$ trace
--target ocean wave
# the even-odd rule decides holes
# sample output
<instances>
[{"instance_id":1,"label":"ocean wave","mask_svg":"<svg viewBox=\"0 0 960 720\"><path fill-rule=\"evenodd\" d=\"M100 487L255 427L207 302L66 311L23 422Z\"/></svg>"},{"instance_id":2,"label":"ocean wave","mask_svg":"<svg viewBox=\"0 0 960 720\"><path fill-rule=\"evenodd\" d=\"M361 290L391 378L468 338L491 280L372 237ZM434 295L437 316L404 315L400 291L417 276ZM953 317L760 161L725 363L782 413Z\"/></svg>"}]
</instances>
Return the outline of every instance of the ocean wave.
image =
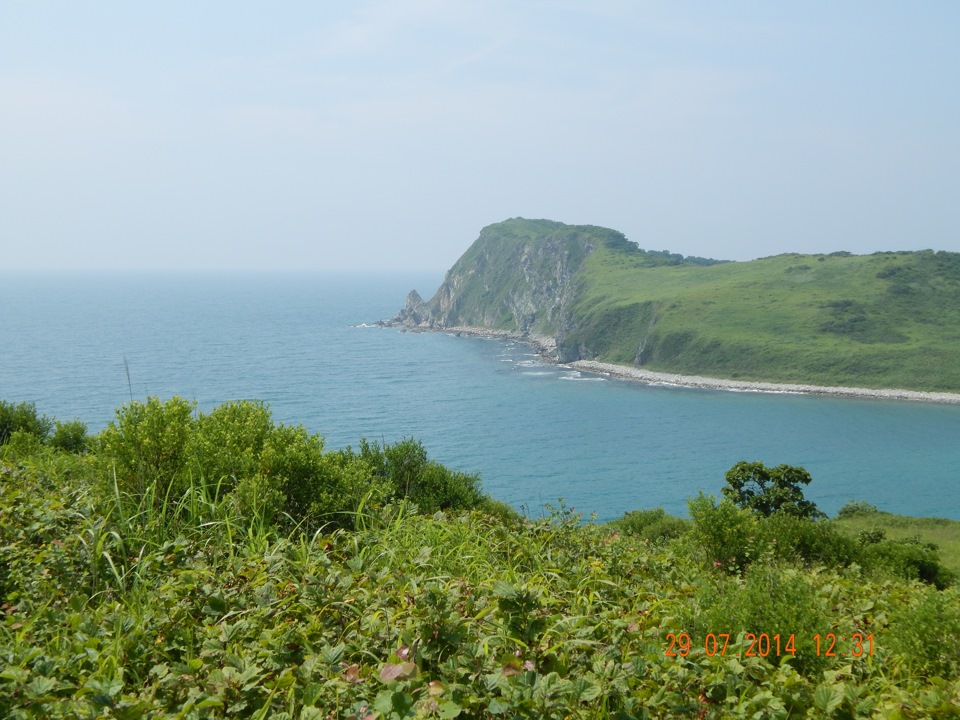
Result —
<instances>
[{"instance_id":1,"label":"ocean wave","mask_svg":"<svg viewBox=\"0 0 960 720\"><path fill-rule=\"evenodd\" d=\"M560 376L559 380L591 382L606 382L606 378L594 376L583 377L580 372L574 371Z\"/></svg>"}]
</instances>

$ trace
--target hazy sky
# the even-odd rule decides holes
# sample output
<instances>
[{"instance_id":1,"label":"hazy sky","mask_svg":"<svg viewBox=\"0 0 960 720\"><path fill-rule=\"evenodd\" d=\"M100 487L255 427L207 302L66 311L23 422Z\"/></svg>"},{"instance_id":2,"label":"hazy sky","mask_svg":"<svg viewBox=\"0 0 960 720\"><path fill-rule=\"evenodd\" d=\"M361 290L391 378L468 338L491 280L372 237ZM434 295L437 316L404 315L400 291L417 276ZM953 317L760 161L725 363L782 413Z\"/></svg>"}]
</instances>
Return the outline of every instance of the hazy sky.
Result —
<instances>
[{"instance_id":1,"label":"hazy sky","mask_svg":"<svg viewBox=\"0 0 960 720\"><path fill-rule=\"evenodd\" d=\"M0 269L447 269L487 224L516 216L613 227L643 247L734 260L780 253L934 248L960 252L960 1L699 2L463 0L248 2L141 2L0 0Z\"/></svg>"}]
</instances>

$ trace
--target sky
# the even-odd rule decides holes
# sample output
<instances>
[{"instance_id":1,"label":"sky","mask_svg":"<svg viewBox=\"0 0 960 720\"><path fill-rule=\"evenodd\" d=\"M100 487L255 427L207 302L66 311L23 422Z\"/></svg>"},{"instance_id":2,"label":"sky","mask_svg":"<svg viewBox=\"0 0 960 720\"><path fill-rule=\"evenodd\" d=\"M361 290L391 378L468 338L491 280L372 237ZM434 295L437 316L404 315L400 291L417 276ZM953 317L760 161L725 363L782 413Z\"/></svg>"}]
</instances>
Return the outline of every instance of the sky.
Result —
<instances>
[{"instance_id":1,"label":"sky","mask_svg":"<svg viewBox=\"0 0 960 720\"><path fill-rule=\"evenodd\" d=\"M616 228L642 248L741 261L781 253L921 249L960 251L960 7L954 0L896 1L724 2L613 0L417 0L169 2L0 0L0 271L107 270L445 271L487 225L516 216Z\"/></svg>"}]
</instances>

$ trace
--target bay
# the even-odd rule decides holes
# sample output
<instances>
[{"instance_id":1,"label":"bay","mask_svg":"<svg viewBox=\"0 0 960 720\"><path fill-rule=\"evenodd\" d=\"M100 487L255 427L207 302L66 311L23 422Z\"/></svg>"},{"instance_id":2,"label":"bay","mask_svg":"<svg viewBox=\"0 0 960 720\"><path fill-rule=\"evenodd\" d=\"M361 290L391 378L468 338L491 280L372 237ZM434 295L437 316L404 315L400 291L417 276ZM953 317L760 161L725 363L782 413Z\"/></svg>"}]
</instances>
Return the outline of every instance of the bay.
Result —
<instances>
[{"instance_id":1,"label":"bay","mask_svg":"<svg viewBox=\"0 0 960 720\"><path fill-rule=\"evenodd\" d=\"M185 396L206 411L229 399L256 398L269 403L275 419L322 433L329 448L356 445L361 437L390 443L407 436L421 439L432 457L457 469L481 474L485 491L535 516L562 497L579 511L607 521L630 509L662 506L672 513L685 514L685 500L701 491L719 495L725 470L742 459L804 466L815 478L805 494L831 515L849 499L864 499L894 513L960 518L960 407L907 402L653 387L606 379L542 363L524 343L415 333L363 326L394 314L412 287L428 298L442 279L438 274L354 275L22 275L0 274L0 400L36 402L39 411L62 420L79 418L95 432L111 421L115 409L132 398Z\"/></svg>"}]
</instances>

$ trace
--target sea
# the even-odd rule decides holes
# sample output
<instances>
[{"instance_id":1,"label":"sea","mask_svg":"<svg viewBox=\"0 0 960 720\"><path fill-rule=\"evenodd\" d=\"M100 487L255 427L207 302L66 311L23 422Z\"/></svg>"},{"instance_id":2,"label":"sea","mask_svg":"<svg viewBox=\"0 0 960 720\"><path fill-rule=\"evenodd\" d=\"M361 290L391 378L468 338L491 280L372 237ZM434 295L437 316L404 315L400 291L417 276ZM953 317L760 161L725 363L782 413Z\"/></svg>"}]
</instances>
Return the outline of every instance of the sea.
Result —
<instances>
[{"instance_id":1,"label":"sea","mask_svg":"<svg viewBox=\"0 0 960 720\"><path fill-rule=\"evenodd\" d=\"M0 400L34 402L41 413L62 420L81 419L93 433L106 427L122 404L152 396L189 398L204 412L228 400L259 399L269 404L275 421L300 425L323 436L328 449L357 445L361 437L387 444L409 437L421 440L430 457L456 469L479 475L485 492L534 517L562 504L602 523L631 510L662 507L672 514L686 515L686 500L701 493L720 496L726 471L740 460L803 466L813 477L804 495L831 515L851 499L864 500L894 513L960 519L960 405L663 387L618 381L545 363L525 343L436 333L413 333L373 325L395 314L412 288L429 298L443 278L440 274L0 274Z\"/></svg>"}]
</instances>

